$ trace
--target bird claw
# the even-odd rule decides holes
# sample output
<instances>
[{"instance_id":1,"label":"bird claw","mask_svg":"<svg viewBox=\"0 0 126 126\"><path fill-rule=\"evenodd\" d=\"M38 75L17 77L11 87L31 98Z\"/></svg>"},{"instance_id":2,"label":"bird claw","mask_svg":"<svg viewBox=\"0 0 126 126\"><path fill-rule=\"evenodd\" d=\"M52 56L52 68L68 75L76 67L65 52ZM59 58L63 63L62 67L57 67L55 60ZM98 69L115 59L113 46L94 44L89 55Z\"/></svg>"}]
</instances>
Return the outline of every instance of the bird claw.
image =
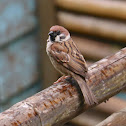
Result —
<instances>
[{"instance_id":1,"label":"bird claw","mask_svg":"<svg viewBox=\"0 0 126 126\"><path fill-rule=\"evenodd\" d=\"M63 76L61 77L55 82L52 84L56 84L62 82L67 78L70 76Z\"/></svg>"}]
</instances>

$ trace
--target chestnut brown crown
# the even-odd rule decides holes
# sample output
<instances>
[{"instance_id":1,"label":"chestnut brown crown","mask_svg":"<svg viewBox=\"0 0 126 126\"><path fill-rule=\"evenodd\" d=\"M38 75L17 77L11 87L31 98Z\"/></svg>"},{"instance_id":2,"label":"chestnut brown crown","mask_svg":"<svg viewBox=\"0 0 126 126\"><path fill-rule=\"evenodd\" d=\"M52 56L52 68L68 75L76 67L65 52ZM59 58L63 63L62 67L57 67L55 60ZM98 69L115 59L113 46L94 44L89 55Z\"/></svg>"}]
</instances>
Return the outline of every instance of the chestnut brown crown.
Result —
<instances>
[{"instance_id":1,"label":"chestnut brown crown","mask_svg":"<svg viewBox=\"0 0 126 126\"><path fill-rule=\"evenodd\" d=\"M69 31L63 27L58 25L54 25L56 26L52 26L50 29L50 31L48 35L50 36L50 40L54 42L55 41L61 42L65 40L70 37Z\"/></svg>"},{"instance_id":2,"label":"chestnut brown crown","mask_svg":"<svg viewBox=\"0 0 126 126\"><path fill-rule=\"evenodd\" d=\"M59 31L63 34L67 36L68 34L69 36L69 31L62 26L56 25L54 27L53 25L50 29L50 31L54 31L52 32L57 31Z\"/></svg>"}]
</instances>

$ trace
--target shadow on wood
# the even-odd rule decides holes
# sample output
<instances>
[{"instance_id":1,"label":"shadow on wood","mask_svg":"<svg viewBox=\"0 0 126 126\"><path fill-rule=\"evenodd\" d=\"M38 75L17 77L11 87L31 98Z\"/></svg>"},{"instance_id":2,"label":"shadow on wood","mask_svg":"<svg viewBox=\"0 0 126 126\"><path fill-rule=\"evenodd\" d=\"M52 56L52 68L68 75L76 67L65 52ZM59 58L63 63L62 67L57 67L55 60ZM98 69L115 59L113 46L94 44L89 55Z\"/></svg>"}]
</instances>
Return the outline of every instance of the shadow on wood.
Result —
<instances>
[{"instance_id":1,"label":"shadow on wood","mask_svg":"<svg viewBox=\"0 0 126 126\"><path fill-rule=\"evenodd\" d=\"M84 102L84 100L81 92L75 80L71 79L70 81L66 80L60 83L55 84L44 90L27 99L16 104L9 109L0 114L0 122L1 126L15 126L13 125L20 126L18 125L27 126L25 125L34 126L42 126L40 125L47 126L58 126L63 124L67 122L79 114L96 105L91 106L87 106ZM88 76L87 83L90 87L98 101L98 103L100 103L107 100L111 97L119 92L124 88L126 87L126 48L124 48L118 52L114 55L105 58L97 62L88 68Z\"/></svg>"}]
</instances>

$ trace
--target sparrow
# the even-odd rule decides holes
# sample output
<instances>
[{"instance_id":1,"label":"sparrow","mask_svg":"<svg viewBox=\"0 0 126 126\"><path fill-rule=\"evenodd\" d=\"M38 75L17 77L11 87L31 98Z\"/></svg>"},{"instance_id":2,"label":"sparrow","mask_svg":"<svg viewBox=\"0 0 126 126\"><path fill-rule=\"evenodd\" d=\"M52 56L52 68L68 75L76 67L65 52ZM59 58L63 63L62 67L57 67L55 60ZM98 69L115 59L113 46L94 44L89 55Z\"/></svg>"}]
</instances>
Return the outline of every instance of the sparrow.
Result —
<instances>
[{"instance_id":1,"label":"sparrow","mask_svg":"<svg viewBox=\"0 0 126 126\"><path fill-rule=\"evenodd\" d=\"M67 75L75 79L79 85L80 88L84 97L86 105L92 105L96 103L97 103L97 101L93 93L90 88L86 83L86 79L87 72L88 70L87 65L83 56L79 50L70 36L70 34L68 30L61 26L57 25L51 27L49 33L48 32L49 37L47 40L47 42L46 51L54 67L62 74L63 74L63 77L60 78L62 78Z\"/></svg>"}]
</instances>

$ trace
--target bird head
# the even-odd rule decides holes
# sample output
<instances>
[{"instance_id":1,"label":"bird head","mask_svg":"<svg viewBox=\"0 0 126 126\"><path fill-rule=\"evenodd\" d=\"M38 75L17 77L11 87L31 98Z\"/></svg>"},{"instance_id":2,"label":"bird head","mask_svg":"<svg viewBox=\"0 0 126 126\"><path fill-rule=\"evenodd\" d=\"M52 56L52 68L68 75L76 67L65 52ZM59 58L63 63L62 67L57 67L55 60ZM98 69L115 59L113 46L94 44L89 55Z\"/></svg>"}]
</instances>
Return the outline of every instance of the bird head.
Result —
<instances>
[{"instance_id":1,"label":"bird head","mask_svg":"<svg viewBox=\"0 0 126 126\"><path fill-rule=\"evenodd\" d=\"M50 32L48 33L50 41L53 42L60 42L67 41L70 37L70 32L69 34L68 30L61 26L56 25L54 26L53 26L50 28Z\"/></svg>"}]
</instances>

